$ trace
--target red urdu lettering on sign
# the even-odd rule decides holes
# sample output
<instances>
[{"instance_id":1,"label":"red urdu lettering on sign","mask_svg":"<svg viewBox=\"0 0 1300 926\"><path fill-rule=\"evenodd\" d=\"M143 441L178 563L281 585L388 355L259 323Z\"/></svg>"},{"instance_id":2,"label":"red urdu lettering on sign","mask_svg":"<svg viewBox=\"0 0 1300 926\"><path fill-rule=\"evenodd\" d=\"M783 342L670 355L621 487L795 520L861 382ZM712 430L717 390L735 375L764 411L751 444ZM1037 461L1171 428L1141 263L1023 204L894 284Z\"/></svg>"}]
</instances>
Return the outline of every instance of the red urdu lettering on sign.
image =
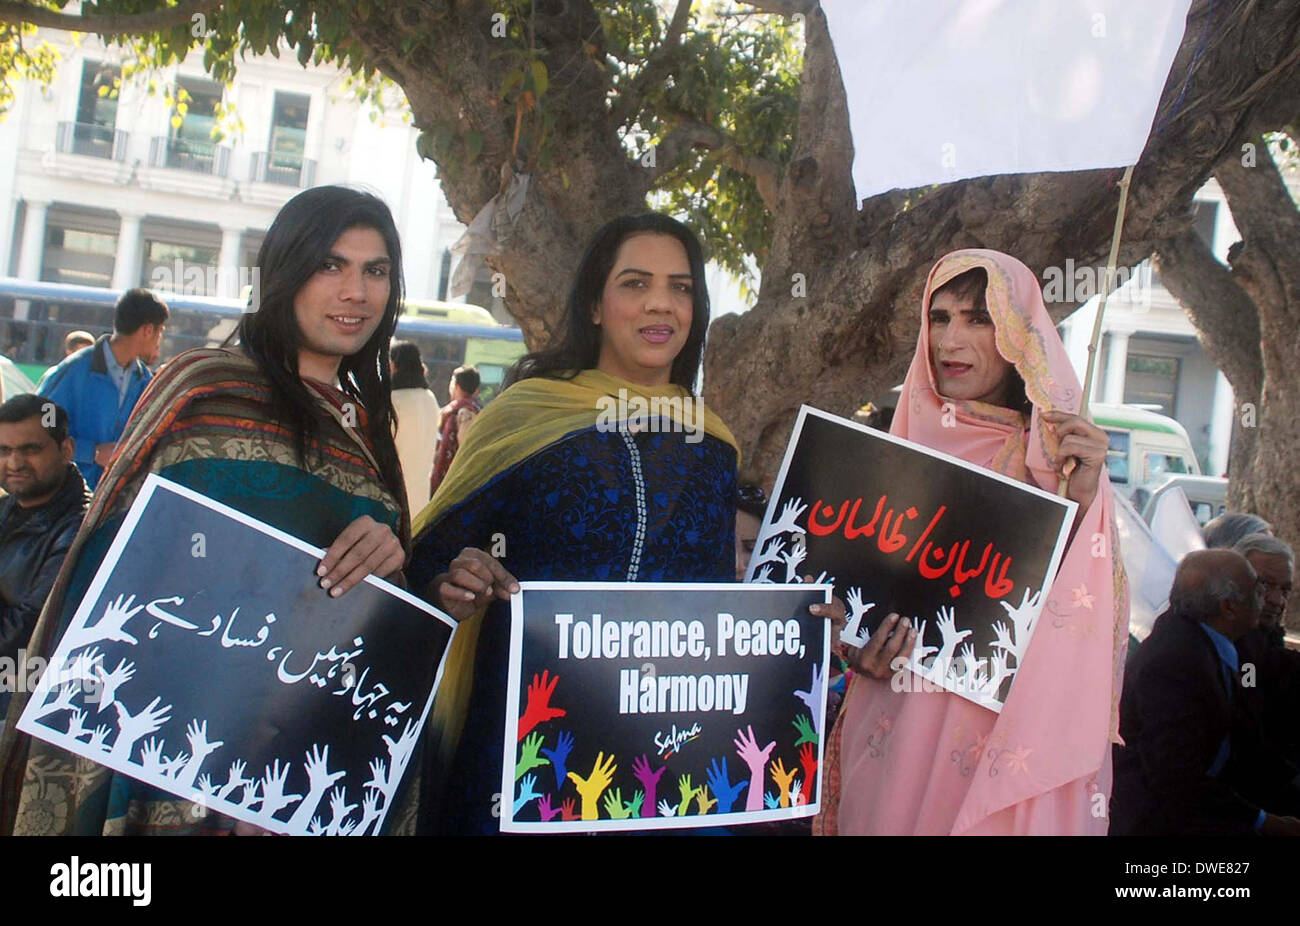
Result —
<instances>
[{"instance_id":1,"label":"red urdu lettering on sign","mask_svg":"<svg viewBox=\"0 0 1300 926\"><path fill-rule=\"evenodd\" d=\"M973 569L966 566L972 540L956 541L947 550L927 540L947 512L947 505L940 505L906 555L905 560L911 563L921 552L917 566L919 574L927 580L938 580L951 570L953 583L947 588L952 598L960 597L963 585L986 571L984 587L986 596L993 599L1003 598L1014 589L1014 582L1006 577L1013 558L995 551L992 541L985 544L978 563ZM878 549L885 554L898 553L909 541L903 532L904 522L918 518L918 508L911 506L897 514L893 508L885 510L888 495L881 495L877 501L870 521L863 525L856 523L864 501L862 497L844 500L838 507L819 498L811 507L808 518L808 532L815 536L829 536L843 530L843 536L850 540L875 536Z\"/></svg>"},{"instance_id":2,"label":"red urdu lettering on sign","mask_svg":"<svg viewBox=\"0 0 1300 926\"><path fill-rule=\"evenodd\" d=\"M946 511L946 506L941 505L909 552L906 558L906 562L911 562L917 551L921 546L942 517Z\"/></svg>"},{"instance_id":3,"label":"red urdu lettering on sign","mask_svg":"<svg viewBox=\"0 0 1300 926\"><path fill-rule=\"evenodd\" d=\"M936 548L942 561L942 565L932 566L927 563L927 557L932 546L928 543L918 563L918 570L925 579L935 580L939 578L954 564L960 543L955 541L945 560L943 557L943 547Z\"/></svg>"},{"instance_id":4,"label":"red urdu lettering on sign","mask_svg":"<svg viewBox=\"0 0 1300 926\"><path fill-rule=\"evenodd\" d=\"M1007 573L1012 561L1012 557L1006 555L1002 563L1000 573L995 579L995 573L998 569L997 563L999 558L1003 554L994 554L993 562L986 577L985 586L985 594L991 598L1002 598L1014 589L1014 583L1006 578Z\"/></svg>"},{"instance_id":5,"label":"red urdu lettering on sign","mask_svg":"<svg viewBox=\"0 0 1300 926\"><path fill-rule=\"evenodd\" d=\"M837 531L846 518L849 504L847 500L840 506L839 515L834 524L829 527L817 521L817 514L820 507L822 512L822 517L827 517L834 513L834 509L829 504L822 507L822 503L819 498L810 509L808 519L808 532L816 536L827 536Z\"/></svg>"},{"instance_id":6,"label":"red urdu lettering on sign","mask_svg":"<svg viewBox=\"0 0 1300 926\"><path fill-rule=\"evenodd\" d=\"M845 526L845 537L851 540L860 537L870 537L874 535L888 496L882 495L877 502L872 519L865 527L856 527L853 523L856 517L862 498L856 501Z\"/></svg>"}]
</instances>

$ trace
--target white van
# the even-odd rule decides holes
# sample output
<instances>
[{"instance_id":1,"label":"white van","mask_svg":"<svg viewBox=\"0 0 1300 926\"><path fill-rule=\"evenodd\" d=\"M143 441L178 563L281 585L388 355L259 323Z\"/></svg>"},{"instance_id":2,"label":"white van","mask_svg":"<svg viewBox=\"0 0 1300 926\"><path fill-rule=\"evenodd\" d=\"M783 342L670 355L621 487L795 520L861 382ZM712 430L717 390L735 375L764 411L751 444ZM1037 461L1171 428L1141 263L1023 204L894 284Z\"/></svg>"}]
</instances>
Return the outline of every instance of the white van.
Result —
<instances>
[{"instance_id":1,"label":"white van","mask_svg":"<svg viewBox=\"0 0 1300 926\"><path fill-rule=\"evenodd\" d=\"M1090 414L1095 424L1107 433L1109 440L1107 464L1110 480L1116 491L1130 500L1138 489L1151 487L1176 474L1202 475L1186 431L1176 420L1145 409L1122 405L1098 404L1090 405Z\"/></svg>"}]
</instances>

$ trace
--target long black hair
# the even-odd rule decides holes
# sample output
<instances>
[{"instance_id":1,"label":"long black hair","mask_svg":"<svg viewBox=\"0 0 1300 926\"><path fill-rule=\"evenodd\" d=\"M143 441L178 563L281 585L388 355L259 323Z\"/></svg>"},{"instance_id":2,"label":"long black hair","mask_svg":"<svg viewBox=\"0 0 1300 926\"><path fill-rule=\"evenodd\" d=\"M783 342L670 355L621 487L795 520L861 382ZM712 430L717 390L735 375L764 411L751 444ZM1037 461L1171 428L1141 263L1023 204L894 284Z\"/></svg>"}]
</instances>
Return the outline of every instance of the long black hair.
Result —
<instances>
[{"instance_id":1,"label":"long black hair","mask_svg":"<svg viewBox=\"0 0 1300 926\"><path fill-rule=\"evenodd\" d=\"M419 347L410 341L395 340L390 344L390 355L393 367L392 382L392 389L428 389Z\"/></svg>"},{"instance_id":2,"label":"long black hair","mask_svg":"<svg viewBox=\"0 0 1300 926\"><path fill-rule=\"evenodd\" d=\"M601 346L601 329L592 319L592 310L600 300L620 247L628 237L641 233L667 234L681 242L687 255L692 277L692 318L688 340L672 363L670 378L672 383L692 392L699 373L710 316L709 298L705 281L705 264L702 246L693 231L681 222L660 213L648 212L621 216L609 222L596 232L579 264L566 301L564 326L557 343L541 351L525 355L510 370L504 385L532 377L571 378L581 371L596 368Z\"/></svg>"},{"instance_id":3,"label":"long black hair","mask_svg":"<svg viewBox=\"0 0 1300 926\"><path fill-rule=\"evenodd\" d=\"M342 392L357 399L366 412L368 435L379 465L381 478L397 500L404 500L404 486L394 440L388 345L395 331L404 293L399 237L390 211L383 201L370 193L338 186L322 186L300 192L283 206L268 230L257 257L259 297L254 311L244 314L237 329L240 344L270 382L273 407L280 421L292 431L299 463L307 467L307 450L319 427L317 406L298 372L298 355L303 342L294 311L295 295L321 267L335 242L347 230L357 227L374 229L383 237L391 264L389 296L380 325L357 353L343 358L337 374Z\"/></svg>"}]
</instances>

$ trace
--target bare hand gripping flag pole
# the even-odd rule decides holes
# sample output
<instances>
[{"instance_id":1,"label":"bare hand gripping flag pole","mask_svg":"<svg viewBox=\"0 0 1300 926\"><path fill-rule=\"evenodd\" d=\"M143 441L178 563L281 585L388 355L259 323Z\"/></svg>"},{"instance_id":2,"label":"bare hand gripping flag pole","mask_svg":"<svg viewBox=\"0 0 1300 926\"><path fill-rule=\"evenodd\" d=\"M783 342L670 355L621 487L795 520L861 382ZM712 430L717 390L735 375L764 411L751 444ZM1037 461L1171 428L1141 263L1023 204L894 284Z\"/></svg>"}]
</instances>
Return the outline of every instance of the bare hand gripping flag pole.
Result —
<instances>
[{"instance_id":1,"label":"bare hand gripping flag pole","mask_svg":"<svg viewBox=\"0 0 1300 926\"><path fill-rule=\"evenodd\" d=\"M1147 141L1167 75L1182 38L1191 0L1084 0L930 0L920 5L888 0L821 0L843 77L855 150L853 174L858 197L988 175L1125 167L1109 259L1091 344L1080 415L1086 415L1105 304L1113 283L1129 185L1133 169Z\"/></svg>"}]
</instances>

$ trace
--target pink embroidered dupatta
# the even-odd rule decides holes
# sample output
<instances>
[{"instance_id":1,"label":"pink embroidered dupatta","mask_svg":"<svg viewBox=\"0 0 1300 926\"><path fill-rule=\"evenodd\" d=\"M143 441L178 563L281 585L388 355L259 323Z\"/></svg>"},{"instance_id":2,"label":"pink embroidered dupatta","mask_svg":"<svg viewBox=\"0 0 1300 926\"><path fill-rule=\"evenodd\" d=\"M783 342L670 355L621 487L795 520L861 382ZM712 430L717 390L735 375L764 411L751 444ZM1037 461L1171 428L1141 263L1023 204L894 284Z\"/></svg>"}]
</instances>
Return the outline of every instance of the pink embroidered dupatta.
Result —
<instances>
[{"instance_id":1,"label":"pink embroidered dupatta","mask_svg":"<svg viewBox=\"0 0 1300 926\"><path fill-rule=\"evenodd\" d=\"M1111 774L1111 743L1118 740L1118 706L1128 625L1128 592L1119 552L1109 484L1103 471L1098 492L1068 548L1003 711L999 715L950 693L893 691L889 682L854 677L828 748L829 792L817 830L829 834L1105 834ZM1018 260L993 250L953 251L931 270L923 299L921 332L890 432L1054 492L1058 481L1048 462L1058 443L1038 413L1052 408L1078 412L1082 390L1047 312L1034 274ZM927 319L931 292L956 276L980 266L989 278L986 297L999 352L1018 370L1033 408L1027 430L1022 413L978 402L951 401L957 426L943 426L945 399L937 394L931 362Z\"/></svg>"}]
</instances>

